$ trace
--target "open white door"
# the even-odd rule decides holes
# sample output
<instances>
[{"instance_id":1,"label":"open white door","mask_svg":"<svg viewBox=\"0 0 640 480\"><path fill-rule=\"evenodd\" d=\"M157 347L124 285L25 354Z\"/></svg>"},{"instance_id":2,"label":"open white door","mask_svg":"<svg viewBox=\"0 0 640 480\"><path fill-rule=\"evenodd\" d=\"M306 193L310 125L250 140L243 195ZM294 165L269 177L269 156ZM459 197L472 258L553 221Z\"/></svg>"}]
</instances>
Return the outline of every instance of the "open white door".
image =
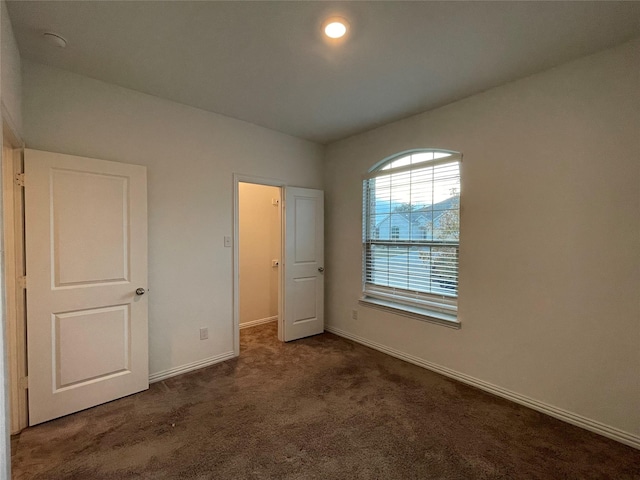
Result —
<instances>
[{"instance_id":1,"label":"open white door","mask_svg":"<svg viewBox=\"0 0 640 480\"><path fill-rule=\"evenodd\" d=\"M29 417L30 426L128 395L148 388L148 345L147 300L143 289L147 289L147 214L146 167L31 150L25 150L25 204Z\"/></svg>"},{"instance_id":2,"label":"open white door","mask_svg":"<svg viewBox=\"0 0 640 480\"><path fill-rule=\"evenodd\" d=\"M290 187L284 187L285 226L284 291L284 328L283 340L289 341L321 333L324 331L324 218L323 192L318 190Z\"/></svg>"}]
</instances>

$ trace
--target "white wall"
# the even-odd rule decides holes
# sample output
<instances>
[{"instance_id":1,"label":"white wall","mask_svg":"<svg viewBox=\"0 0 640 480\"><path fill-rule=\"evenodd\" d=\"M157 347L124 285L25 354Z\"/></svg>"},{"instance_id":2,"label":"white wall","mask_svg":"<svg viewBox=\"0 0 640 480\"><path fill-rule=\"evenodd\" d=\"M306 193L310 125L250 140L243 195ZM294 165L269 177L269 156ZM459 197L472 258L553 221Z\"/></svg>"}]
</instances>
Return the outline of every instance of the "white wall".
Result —
<instances>
[{"instance_id":1,"label":"white wall","mask_svg":"<svg viewBox=\"0 0 640 480\"><path fill-rule=\"evenodd\" d=\"M223 236L233 234L232 202L233 173L279 179L289 184L318 188L322 186L321 166L323 149L318 145L250 124L157 98L77 75L24 61L23 74L25 142L31 148L144 165L148 166L150 373L157 374L233 351L232 284L232 249L223 247ZM199 341L199 327L209 327L209 340Z\"/></svg>"},{"instance_id":2,"label":"white wall","mask_svg":"<svg viewBox=\"0 0 640 480\"><path fill-rule=\"evenodd\" d=\"M0 37L1 41L0 44L2 52L1 57L2 58L0 72L2 87L2 93L1 100L3 107L3 113L5 120L9 122L15 134L20 134L22 127L21 94L21 60L5 1L0 1L1 12Z\"/></svg>"},{"instance_id":3,"label":"white wall","mask_svg":"<svg viewBox=\"0 0 640 480\"><path fill-rule=\"evenodd\" d=\"M239 306L239 321L240 325L278 316L278 267L272 267L272 259L279 259L281 251L281 234L280 207L272 205L272 199L280 200L280 188L269 186L246 183L239 183L239 283L240 287Z\"/></svg>"},{"instance_id":4,"label":"white wall","mask_svg":"<svg viewBox=\"0 0 640 480\"><path fill-rule=\"evenodd\" d=\"M568 411L629 434L632 442L640 443L640 41L635 41L432 111L329 145L326 155L325 186L327 202L327 322L330 327ZM362 175L377 162L394 153L423 146L463 152L459 308L462 330L455 330L357 305L361 290L361 241ZM359 319L351 320L352 308L359 308Z\"/></svg>"},{"instance_id":5,"label":"white wall","mask_svg":"<svg viewBox=\"0 0 640 480\"><path fill-rule=\"evenodd\" d=\"M0 102L2 113L2 123L6 122L15 135L21 135L21 88L20 57L10 21L5 1L1 0L0 5ZM0 480L10 479L10 445L9 434L10 430L8 400L9 377L5 357L5 319L3 275L4 269L4 245L0 252L0 315ZM0 204L0 225L2 225L2 209Z\"/></svg>"}]
</instances>

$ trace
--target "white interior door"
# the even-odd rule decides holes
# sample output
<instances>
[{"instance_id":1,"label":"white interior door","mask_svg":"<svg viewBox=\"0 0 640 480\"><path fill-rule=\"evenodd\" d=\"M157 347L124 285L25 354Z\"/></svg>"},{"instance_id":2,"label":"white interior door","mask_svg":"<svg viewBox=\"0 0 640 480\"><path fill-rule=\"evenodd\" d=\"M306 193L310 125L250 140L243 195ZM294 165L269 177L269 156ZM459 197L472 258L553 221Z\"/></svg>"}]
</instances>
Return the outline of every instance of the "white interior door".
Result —
<instances>
[{"instance_id":1,"label":"white interior door","mask_svg":"<svg viewBox=\"0 0 640 480\"><path fill-rule=\"evenodd\" d=\"M29 398L29 424L33 425L140 391L148 388L148 347L147 296L135 294L137 288L147 289L147 214L146 167L31 150L25 150L25 222L26 244L28 370Z\"/></svg>"},{"instance_id":2,"label":"white interior door","mask_svg":"<svg viewBox=\"0 0 640 480\"><path fill-rule=\"evenodd\" d=\"M285 280L284 297L284 341L290 341L324 332L324 215L323 192L318 190L290 187L285 187L285 248L284 271Z\"/></svg>"}]
</instances>

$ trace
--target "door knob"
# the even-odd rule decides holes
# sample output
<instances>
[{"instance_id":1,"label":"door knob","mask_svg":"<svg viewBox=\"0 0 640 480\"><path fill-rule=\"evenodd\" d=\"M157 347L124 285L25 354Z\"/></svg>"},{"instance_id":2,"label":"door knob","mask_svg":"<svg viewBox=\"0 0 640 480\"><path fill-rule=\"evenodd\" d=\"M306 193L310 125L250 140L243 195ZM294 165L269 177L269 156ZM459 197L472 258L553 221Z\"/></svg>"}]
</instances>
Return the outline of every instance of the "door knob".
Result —
<instances>
[{"instance_id":1,"label":"door knob","mask_svg":"<svg viewBox=\"0 0 640 480\"><path fill-rule=\"evenodd\" d=\"M324 267L320 267L319 266L318 271L322 273L325 270Z\"/></svg>"},{"instance_id":2,"label":"door knob","mask_svg":"<svg viewBox=\"0 0 640 480\"><path fill-rule=\"evenodd\" d=\"M138 295L144 295L145 293L145 289L143 288L137 288L135 292L137 296Z\"/></svg>"}]
</instances>

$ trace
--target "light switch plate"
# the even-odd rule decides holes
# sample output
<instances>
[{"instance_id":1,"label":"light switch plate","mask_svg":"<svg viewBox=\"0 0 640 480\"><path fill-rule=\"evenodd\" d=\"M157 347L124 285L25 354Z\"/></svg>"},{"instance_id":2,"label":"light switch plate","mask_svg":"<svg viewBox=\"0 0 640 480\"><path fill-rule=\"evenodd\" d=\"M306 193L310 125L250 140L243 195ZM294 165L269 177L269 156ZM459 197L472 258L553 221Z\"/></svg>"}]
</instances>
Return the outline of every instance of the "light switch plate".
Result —
<instances>
[{"instance_id":1,"label":"light switch plate","mask_svg":"<svg viewBox=\"0 0 640 480\"><path fill-rule=\"evenodd\" d=\"M229 236L224 236L224 247L231 247L232 245L231 241L231 237Z\"/></svg>"}]
</instances>

